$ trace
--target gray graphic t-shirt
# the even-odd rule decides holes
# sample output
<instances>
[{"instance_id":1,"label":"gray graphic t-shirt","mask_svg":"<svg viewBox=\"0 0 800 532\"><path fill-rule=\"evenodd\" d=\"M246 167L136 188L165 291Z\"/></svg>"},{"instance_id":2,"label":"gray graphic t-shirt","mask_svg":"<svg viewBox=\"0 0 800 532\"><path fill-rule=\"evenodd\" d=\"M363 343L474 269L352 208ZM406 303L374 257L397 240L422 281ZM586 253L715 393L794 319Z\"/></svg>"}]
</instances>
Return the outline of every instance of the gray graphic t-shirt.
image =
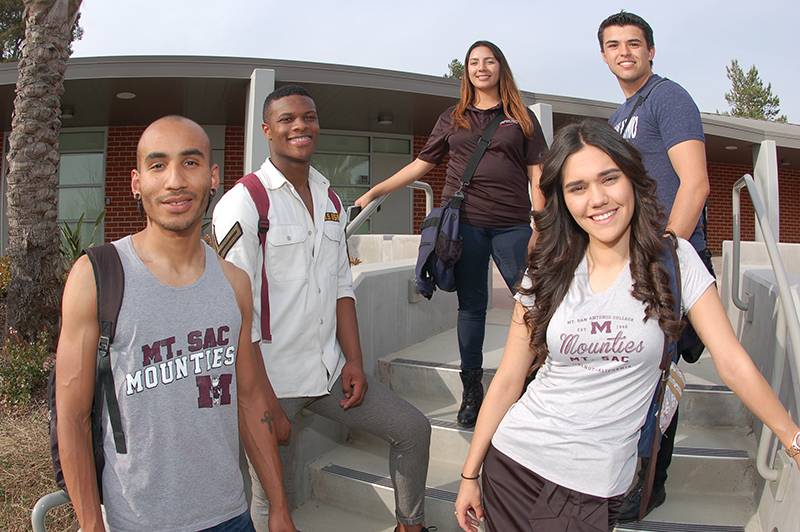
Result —
<instances>
[{"instance_id":1,"label":"gray graphic t-shirt","mask_svg":"<svg viewBox=\"0 0 800 532\"><path fill-rule=\"evenodd\" d=\"M680 184L680 180L672 165L668 155L668 150L679 143L690 140L705 140L699 110L687 91L671 80L666 80L655 86L663 78L654 74L639 91L626 100L609 119L609 123L640 152L648 175L657 182L657 197L664 211L665 216L669 216ZM699 220L690 239L695 249L700 251L706 248L706 239L702 225ZM637 109L635 113L626 124L627 119L640 95L648 95L646 99Z\"/></svg>"},{"instance_id":2,"label":"gray graphic t-shirt","mask_svg":"<svg viewBox=\"0 0 800 532\"><path fill-rule=\"evenodd\" d=\"M643 321L645 305L631 296L632 279L629 266L624 267L611 287L596 294L590 287L585 257L576 270L568 292L550 322L547 332L549 356L537 376L517 403L511 407L499 425L492 442L499 451L548 480L580 492L601 497L611 497L624 493L632 481L635 471L639 432L658 381L664 336L656 320ZM688 311L714 281L688 241L679 238L678 254L681 270L683 308ZM533 305L532 297L518 294L517 298L525 306ZM531 286L527 275L523 280L523 286Z\"/></svg>"}]
</instances>

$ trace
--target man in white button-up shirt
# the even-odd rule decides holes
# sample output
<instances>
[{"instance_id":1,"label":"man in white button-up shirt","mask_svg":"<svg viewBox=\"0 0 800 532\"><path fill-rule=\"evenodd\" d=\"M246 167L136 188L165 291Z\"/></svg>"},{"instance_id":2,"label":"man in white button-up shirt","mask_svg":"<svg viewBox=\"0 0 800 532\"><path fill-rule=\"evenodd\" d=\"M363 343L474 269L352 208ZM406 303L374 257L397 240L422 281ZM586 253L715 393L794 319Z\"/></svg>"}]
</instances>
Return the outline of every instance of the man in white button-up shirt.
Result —
<instances>
[{"instance_id":1,"label":"man in white button-up shirt","mask_svg":"<svg viewBox=\"0 0 800 532\"><path fill-rule=\"evenodd\" d=\"M344 232L347 217L327 179L309 165L320 129L315 103L305 88L287 85L273 92L265 99L263 130L272 154L254 174L268 197L267 225L261 222L252 191L240 183L225 194L213 212L213 230L220 254L250 274L254 301L252 339L260 348L272 386L286 416L275 420L279 436L289 437L289 421L304 407L353 428L376 434L390 443L390 472L395 488L396 510L399 531L423 531L425 478L428 464L430 424L419 411L364 374L349 260ZM266 530L268 501L251 469L253 485L252 514L257 530ZM290 446L282 451L289 497L293 497ZM259 225L266 229L265 251L259 239ZM266 259L266 286L261 274ZM268 305L262 305L262 294L268 295Z\"/></svg>"}]
</instances>

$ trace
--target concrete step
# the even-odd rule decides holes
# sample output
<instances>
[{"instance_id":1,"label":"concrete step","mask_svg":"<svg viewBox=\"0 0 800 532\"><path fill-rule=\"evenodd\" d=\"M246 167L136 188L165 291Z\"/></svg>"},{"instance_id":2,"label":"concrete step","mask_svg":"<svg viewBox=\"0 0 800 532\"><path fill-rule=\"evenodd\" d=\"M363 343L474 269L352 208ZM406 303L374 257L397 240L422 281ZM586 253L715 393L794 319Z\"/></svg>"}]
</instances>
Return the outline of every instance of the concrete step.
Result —
<instances>
[{"instance_id":1,"label":"concrete step","mask_svg":"<svg viewBox=\"0 0 800 532\"><path fill-rule=\"evenodd\" d=\"M703 494L712 493L752 496L755 490L757 473L753 462L756 451L756 441L749 429L730 427L713 427L695 426L679 420L672 463L669 470L671 486L683 492ZM459 426L456 422L458 403L444 403L433 400L406 398L428 417L432 427L431 446L431 460L461 464L466 457L473 431ZM380 445L380 440L365 434L357 434L360 440L372 440L374 445Z\"/></svg>"},{"instance_id":2,"label":"concrete step","mask_svg":"<svg viewBox=\"0 0 800 532\"><path fill-rule=\"evenodd\" d=\"M427 341L380 360L378 364L379 378L398 394L408 398L428 399L449 404L460 400L462 388L458 361L451 361L451 353L457 344L454 331L447 331ZM691 425L724 427L749 427L752 423L752 415L731 390L718 381L710 356L706 355L694 364L680 364L687 378L687 386L681 404L681 418ZM495 349L492 357L485 356L484 387L488 388L500 359ZM487 341L491 333L495 342L508 331L504 326L487 325Z\"/></svg>"},{"instance_id":3,"label":"concrete step","mask_svg":"<svg viewBox=\"0 0 800 532\"><path fill-rule=\"evenodd\" d=\"M315 500L350 511L382 520L386 519L393 520L395 506L394 493L388 471L388 444L355 438L346 446L342 446L322 456L310 466L313 496ZM453 515L453 507L458 486L458 472L453 464L439 464L432 462L428 472L425 507L426 524L439 526L439 532L458 530Z\"/></svg>"},{"instance_id":4,"label":"concrete step","mask_svg":"<svg viewBox=\"0 0 800 532\"><path fill-rule=\"evenodd\" d=\"M387 445L358 437L354 441L324 455L310 467L315 503L332 506L354 514L369 516L381 523L391 522L394 510L394 497L388 473ZM657 532L742 532L755 508L752 496L687 493L675 488L668 482L668 498L664 505L652 512L644 522L618 527L619 531L635 530ZM427 481L426 506L426 523L438 526L440 531L456 532L458 528L452 514L461 464L433 459L430 464Z\"/></svg>"},{"instance_id":5,"label":"concrete step","mask_svg":"<svg viewBox=\"0 0 800 532\"><path fill-rule=\"evenodd\" d=\"M320 502L316 500L311 500L294 511L292 515L295 524L300 532L329 532L333 530L345 530L349 532L393 532L397 523L392 516L366 516Z\"/></svg>"}]
</instances>

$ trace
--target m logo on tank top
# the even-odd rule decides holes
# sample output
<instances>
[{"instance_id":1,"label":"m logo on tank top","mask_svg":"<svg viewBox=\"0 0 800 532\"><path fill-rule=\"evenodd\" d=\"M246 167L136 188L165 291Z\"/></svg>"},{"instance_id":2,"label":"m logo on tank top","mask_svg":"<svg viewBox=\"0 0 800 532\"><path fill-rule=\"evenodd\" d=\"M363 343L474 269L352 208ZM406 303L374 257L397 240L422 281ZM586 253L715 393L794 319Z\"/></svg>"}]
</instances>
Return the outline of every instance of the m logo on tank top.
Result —
<instances>
[{"instance_id":1,"label":"m logo on tank top","mask_svg":"<svg viewBox=\"0 0 800 532\"><path fill-rule=\"evenodd\" d=\"M196 381L199 393L198 398L198 408L209 408L220 405L227 405L231 403L231 398L230 387L232 380L232 374L223 374L216 377L205 375L196 377Z\"/></svg>"}]
</instances>

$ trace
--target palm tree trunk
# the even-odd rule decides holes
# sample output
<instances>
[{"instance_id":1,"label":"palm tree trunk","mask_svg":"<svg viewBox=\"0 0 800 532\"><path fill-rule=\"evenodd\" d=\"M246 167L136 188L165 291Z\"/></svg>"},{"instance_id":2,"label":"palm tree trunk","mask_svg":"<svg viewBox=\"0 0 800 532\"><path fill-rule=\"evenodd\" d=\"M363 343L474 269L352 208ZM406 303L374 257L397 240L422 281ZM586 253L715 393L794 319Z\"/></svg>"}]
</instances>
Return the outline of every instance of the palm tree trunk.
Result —
<instances>
[{"instance_id":1,"label":"palm tree trunk","mask_svg":"<svg viewBox=\"0 0 800 532\"><path fill-rule=\"evenodd\" d=\"M59 302L63 276L63 267L59 252L59 231L57 223L57 195L59 159L60 107L66 63L70 53L71 32L81 0L24 0L26 28L19 69L8 157L9 164L7 201L9 243L7 253L10 257L12 277L7 296L7 325L15 329L26 339L33 340L40 331L47 331L53 339L58 321Z\"/></svg>"}]
</instances>

